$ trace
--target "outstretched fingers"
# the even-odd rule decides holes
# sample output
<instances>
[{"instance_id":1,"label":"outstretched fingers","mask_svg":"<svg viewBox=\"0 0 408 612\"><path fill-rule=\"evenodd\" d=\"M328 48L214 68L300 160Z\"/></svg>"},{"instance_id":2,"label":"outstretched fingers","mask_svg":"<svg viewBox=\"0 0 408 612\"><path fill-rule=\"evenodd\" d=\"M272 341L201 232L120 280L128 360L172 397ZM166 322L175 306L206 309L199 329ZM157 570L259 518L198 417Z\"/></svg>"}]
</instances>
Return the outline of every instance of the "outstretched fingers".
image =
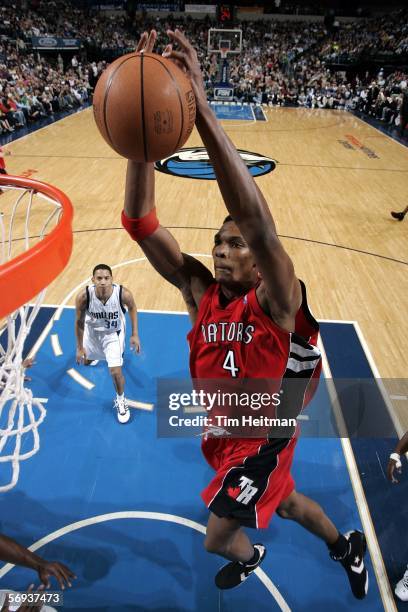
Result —
<instances>
[{"instance_id":1,"label":"outstretched fingers","mask_svg":"<svg viewBox=\"0 0 408 612\"><path fill-rule=\"evenodd\" d=\"M184 52L193 52L195 51L191 44L181 31L178 29L174 30L176 31L168 30L167 29L167 34L171 40L175 42L182 48Z\"/></svg>"},{"instance_id":2,"label":"outstretched fingers","mask_svg":"<svg viewBox=\"0 0 408 612\"><path fill-rule=\"evenodd\" d=\"M181 31L177 29L175 31L171 30L166 30L171 42L166 47L163 56L168 58L175 62L180 67L184 68L191 82L198 106L206 107L207 101L203 79L199 60L195 49ZM174 45L177 45L177 50L174 50Z\"/></svg>"},{"instance_id":3,"label":"outstretched fingers","mask_svg":"<svg viewBox=\"0 0 408 612\"><path fill-rule=\"evenodd\" d=\"M152 52L157 38L157 33L155 29L151 30L149 35L147 41L145 49L146 52Z\"/></svg>"},{"instance_id":4,"label":"outstretched fingers","mask_svg":"<svg viewBox=\"0 0 408 612\"><path fill-rule=\"evenodd\" d=\"M146 32L144 32L141 36L139 40L138 44L136 48L136 52L140 52L143 48L144 49L146 42L148 39L148 33Z\"/></svg>"},{"instance_id":5,"label":"outstretched fingers","mask_svg":"<svg viewBox=\"0 0 408 612\"><path fill-rule=\"evenodd\" d=\"M155 30L151 30L150 33L144 32L141 36L136 49L136 52L152 52L157 38L157 33Z\"/></svg>"}]
</instances>

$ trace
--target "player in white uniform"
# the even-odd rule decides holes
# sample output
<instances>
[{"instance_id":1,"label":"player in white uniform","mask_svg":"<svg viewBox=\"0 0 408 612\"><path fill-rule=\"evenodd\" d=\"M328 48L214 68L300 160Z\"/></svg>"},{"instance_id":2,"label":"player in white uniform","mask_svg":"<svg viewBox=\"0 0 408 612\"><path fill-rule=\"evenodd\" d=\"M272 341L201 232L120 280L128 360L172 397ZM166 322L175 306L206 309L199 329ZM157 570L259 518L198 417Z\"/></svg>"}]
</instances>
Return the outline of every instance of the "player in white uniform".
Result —
<instances>
[{"instance_id":1,"label":"player in white uniform","mask_svg":"<svg viewBox=\"0 0 408 612\"><path fill-rule=\"evenodd\" d=\"M132 330L130 341L130 348L140 353L140 342L138 334L137 309L133 296L129 290L113 282L112 271L110 267L104 264L99 264L94 268L92 279L93 284L83 289L76 297L76 315L75 328L77 343L76 360L78 364L83 363L88 366L95 360L106 360L110 371L117 394L114 403L117 413L117 417L120 423L125 423L129 421L130 415L124 394L124 388L125 380L122 372L123 356L125 340L125 314L127 309L131 320Z\"/></svg>"}]
</instances>

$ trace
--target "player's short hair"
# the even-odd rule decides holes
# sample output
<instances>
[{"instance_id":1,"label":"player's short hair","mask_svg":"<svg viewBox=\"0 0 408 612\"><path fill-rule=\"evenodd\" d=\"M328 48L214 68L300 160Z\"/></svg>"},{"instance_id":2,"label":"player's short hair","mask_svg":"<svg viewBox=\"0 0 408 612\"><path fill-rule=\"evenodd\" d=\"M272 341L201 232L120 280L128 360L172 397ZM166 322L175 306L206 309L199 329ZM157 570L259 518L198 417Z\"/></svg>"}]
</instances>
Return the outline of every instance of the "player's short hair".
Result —
<instances>
[{"instance_id":1,"label":"player's short hair","mask_svg":"<svg viewBox=\"0 0 408 612\"><path fill-rule=\"evenodd\" d=\"M233 216L229 215L224 219L223 224L224 224L228 222L234 222Z\"/></svg>"},{"instance_id":2,"label":"player's short hair","mask_svg":"<svg viewBox=\"0 0 408 612\"><path fill-rule=\"evenodd\" d=\"M95 266L93 270L92 276L95 276L96 271L99 270L107 270L110 274L113 277L112 270L108 265L104 264L99 264Z\"/></svg>"}]
</instances>

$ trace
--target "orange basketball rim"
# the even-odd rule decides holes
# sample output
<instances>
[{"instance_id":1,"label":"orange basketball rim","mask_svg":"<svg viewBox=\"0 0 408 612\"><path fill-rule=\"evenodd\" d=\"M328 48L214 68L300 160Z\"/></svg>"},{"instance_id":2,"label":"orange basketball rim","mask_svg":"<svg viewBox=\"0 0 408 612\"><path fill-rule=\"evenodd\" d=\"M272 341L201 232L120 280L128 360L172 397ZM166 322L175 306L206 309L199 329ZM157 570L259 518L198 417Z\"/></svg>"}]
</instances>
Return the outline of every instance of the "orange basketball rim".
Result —
<instances>
[{"instance_id":1,"label":"orange basketball rim","mask_svg":"<svg viewBox=\"0 0 408 612\"><path fill-rule=\"evenodd\" d=\"M31 300L53 281L62 271L68 263L72 250L72 230L73 208L69 198L59 189L46 183L31 179L8 175L0 175L0 188L4 191L16 191L19 199L20 194L30 193L31 197L37 194L44 196L58 207L59 220L55 227L34 245L22 253L0 265L0 320ZM12 241L11 233L9 233L8 240Z\"/></svg>"}]
</instances>

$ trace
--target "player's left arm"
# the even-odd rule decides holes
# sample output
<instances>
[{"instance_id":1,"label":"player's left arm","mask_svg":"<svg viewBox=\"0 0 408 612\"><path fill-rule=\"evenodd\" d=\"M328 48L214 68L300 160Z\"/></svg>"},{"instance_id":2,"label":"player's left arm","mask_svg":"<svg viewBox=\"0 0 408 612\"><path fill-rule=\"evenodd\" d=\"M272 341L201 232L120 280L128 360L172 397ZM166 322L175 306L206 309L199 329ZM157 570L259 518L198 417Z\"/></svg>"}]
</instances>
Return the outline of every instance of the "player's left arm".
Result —
<instances>
[{"instance_id":1,"label":"player's left arm","mask_svg":"<svg viewBox=\"0 0 408 612\"><path fill-rule=\"evenodd\" d=\"M220 190L227 208L241 232L254 256L263 281L257 292L258 298L265 309L269 311L273 319L283 327L290 327L301 302L301 290L299 282L295 275L293 263L278 237L273 217L264 197L230 139L224 131L207 102L200 66L196 51L182 33L178 30L167 32L173 42L179 46L180 51L175 51L168 45L164 55L184 65L191 80L196 99L197 114L196 125L213 165Z\"/></svg>"},{"instance_id":2,"label":"player's left arm","mask_svg":"<svg viewBox=\"0 0 408 612\"><path fill-rule=\"evenodd\" d=\"M132 294L129 290L124 287L122 289L122 303L127 307L132 327L130 341L130 347L138 353L140 353L141 348L138 330L138 317L136 303Z\"/></svg>"}]
</instances>

